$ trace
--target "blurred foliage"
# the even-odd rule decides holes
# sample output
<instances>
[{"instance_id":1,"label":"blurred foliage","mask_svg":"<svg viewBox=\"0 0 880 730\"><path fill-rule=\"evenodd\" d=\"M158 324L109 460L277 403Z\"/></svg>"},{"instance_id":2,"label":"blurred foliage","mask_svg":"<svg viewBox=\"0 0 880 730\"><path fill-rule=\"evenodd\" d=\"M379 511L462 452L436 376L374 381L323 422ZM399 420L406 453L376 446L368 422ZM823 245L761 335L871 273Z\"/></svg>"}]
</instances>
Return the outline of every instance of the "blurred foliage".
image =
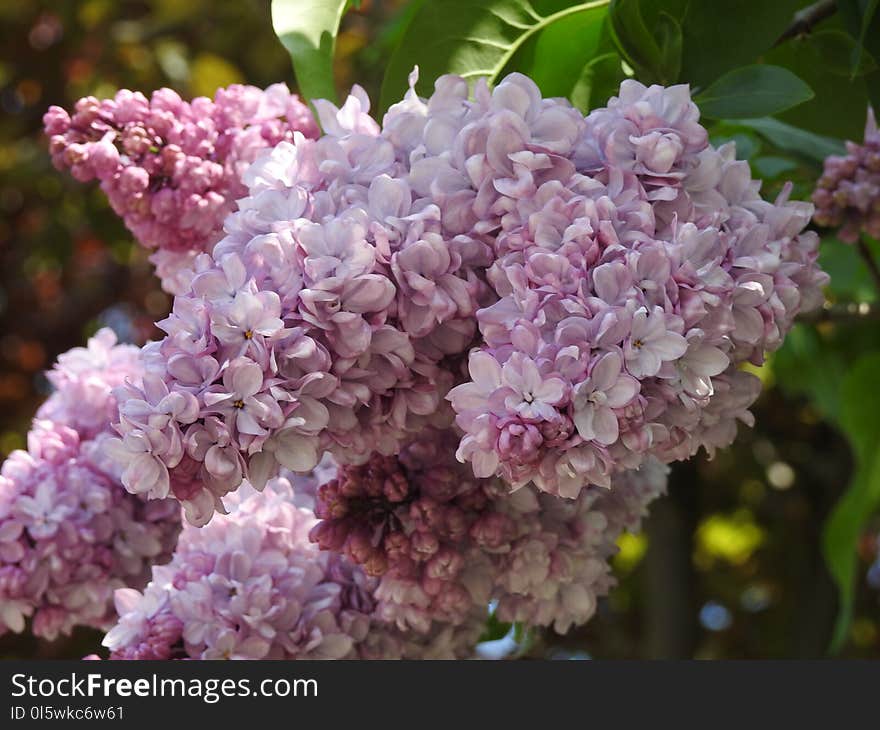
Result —
<instances>
[{"instance_id":1,"label":"blurred foliage","mask_svg":"<svg viewBox=\"0 0 880 730\"><path fill-rule=\"evenodd\" d=\"M490 621L487 633L499 650L558 658L676 656L715 658L811 657L825 654L839 608L837 594L821 553L823 526L872 447L859 439L874 430L857 426L856 438L841 422L841 388L859 354L880 350L880 329L873 306L878 293L855 249L827 237L821 259L833 276L827 310L797 327L784 348L757 372L766 388L754 410L758 424L712 461L701 457L674 467L669 496L656 504L643 535L623 537L614 563L619 585L587 626L562 638L551 632L526 636L516 628ZM212 93L217 86L243 80L261 86L294 79L287 54L273 33L269 0L243 0L233 3L163 0L5 0L0 6L3 40L0 77L0 453L21 446L34 409L47 390L41 371L100 324L111 324L125 339L139 342L156 334L151 323L171 305L152 280L144 257L96 189L73 182L50 166L39 121L48 104L70 107L82 95L107 96L122 86L147 92L167 84L186 96ZM809 196L826 155L841 150L843 137L860 137L869 88L878 67L871 46L878 36L842 17L823 17L815 27L777 42L802 0L630 0L611 4L627 11L611 29L606 4L537 0L525 30L500 21L488 9L524 4L525 0L473 3L448 0L362 0L343 17L331 62L337 92L359 82L382 108L401 94L414 60L422 64L421 91L442 71L528 72L548 94L566 95L584 111L602 104L627 74L683 81L703 90L737 67L764 62L789 69L808 85L815 97L774 118L723 120L709 126L713 143L736 142L737 152L764 181L764 195L776 196L791 179L795 199ZM877 524L848 538L856 589L851 596L853 621L845 631L844 656L880 657L878 595L863 578L875 557ZM0 638L0 656L80 656L93 650L94 632L83 632L72 639L41 645L28 638ZM446 44L443 33L481 32L497 46L472 40L469 50Z\"/></svg>"}]
</instances>

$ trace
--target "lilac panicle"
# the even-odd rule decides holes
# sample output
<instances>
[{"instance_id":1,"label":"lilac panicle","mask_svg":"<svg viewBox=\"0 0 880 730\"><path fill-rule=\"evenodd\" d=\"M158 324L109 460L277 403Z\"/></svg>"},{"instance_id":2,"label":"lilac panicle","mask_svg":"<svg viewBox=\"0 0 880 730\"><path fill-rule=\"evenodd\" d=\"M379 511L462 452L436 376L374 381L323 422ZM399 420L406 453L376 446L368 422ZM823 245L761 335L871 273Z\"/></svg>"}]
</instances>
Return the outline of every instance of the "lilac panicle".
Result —
<instances>
[{"instance_id":1,"label":"lilac panicle","mask_svg":"<svg viewBox=\"0 0 880 730\"><path fill-rule=\"evenodd\" d=\"M457 453L479 479L497 476L514 489L533 482L541 491L573 499L588 486L609 487L615 473L637 468L651 457L668 462L728 445L759 391L759 380L743 370L780 346L796 315L820 305L825 275L816 264L818 237L806 230L813 206L789 200L788 186L773 203L763 199L746 163L736 160L733 145L712 148L686 85L663 88L626 80L608 106L583 116L563 100L542 98L535 83L514 73L491 89L480 81L471 92L462 78L442 76L428 100L411 91L378 124L368 116L369 100L357 87L341 108L317 102L325 136L279 143L244 173L248 191L211 254L196 259L189 291L176 297L171 316L159 324L167 336L145 350L144 385L121 394L119 450L128 466L122 480L134 492L183 500L190 519L201 525L223 508L223 497L248 478L257 488L282 468L307 472L326 451L342 464L363 465L378 456L393 456L427 425L444 428L453 417L462 434Z\"/></svg>"},{"instance_id":2,"label":"lilac panicle","mask_svg":"<svg viewBox=\"0 0 880 730\"><path fill-rule=\"evenodd\" d=\"M234 208L235 200L247 192L242 182L243 173L260 152L294 136L298 132L314 138L319 130L309 110L284 84L276 84L264 90L239 84L217 90L213 100L201 96L188 103L167 87L154 92L149 100L142 93L120 90L113 99L80 98L71 116L61 107L51 106L43 119L53 162L58 169L67 169L77 181L98 180L111 205L141 245L157 251L151 257L168 292L186 291L185 280L190 277L194 255L209 250L221 237L223 220Z\"/></svg>"},{"instance_id":3,"label":"lilac panicle","mask_svg":"<svg viewBox=\"0 0 880 730\"><path fill-rule=\"evenodd\" d=\"M179 504L171 500L146 501L124 490L116 467L103 450L109 436L111 417L117 411L112 389L127 379L139 378L138 348L116 344L114 333L105 329L97 333L84 348L75 348L62 355L47 376L56 389L40 409L28 435L28 448L11 453L0 470L0 632L23 632L28 616L33 634L50 640L81 625L105 628L112 622L112 595L115 588L145 585L151 564L169 560L182 522Z\"/></svg>"},{"instance_id":4,"label":"lilac panicle","mask_svg":"<svg viewBox=\"0 0 880 730\"><path fill-rule=\"evenodd\" d=\"M144 590L118 589L115 598L119 619L103 640L113 659L334 659L459 658L469 655L483 627L478 610L458 625L436 625L429 634L405 634L376 614L376 580L339 554L321 552L307 537L316 520L310 510L297 504L296 490L306 490L303 477L273 478L261 495L246 486L228 500L230 512L202 528L185 525L171 563L153 568L152 580Z\"/></svg>"},{"instance_id":5,"label":"lilac panicle","mask_svg":"<svg viewBox=\"0 0 880 730\"><path fill-rule=\"evenodd\" d=\"M812 196L816 209L814 221L819 225L838 229L837 235L841 240L851 243L856 242L862 233L874 238L880 238L880 137L873 109L869 108L863 143L847 142L847 154L842 156L832 155L825 159L823 174L819 179Z\"/></svg>"}]
</instances>

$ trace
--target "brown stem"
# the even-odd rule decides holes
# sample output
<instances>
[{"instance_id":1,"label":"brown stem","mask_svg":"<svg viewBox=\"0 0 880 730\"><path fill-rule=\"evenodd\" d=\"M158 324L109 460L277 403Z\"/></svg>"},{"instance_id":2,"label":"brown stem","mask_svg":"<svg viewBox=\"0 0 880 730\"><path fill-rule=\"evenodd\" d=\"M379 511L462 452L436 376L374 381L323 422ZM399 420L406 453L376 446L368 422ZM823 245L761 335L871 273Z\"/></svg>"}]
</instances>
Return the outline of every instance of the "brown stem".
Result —
<instances>
[{"instance_id":1,"label":"brown stem","mask_svg":"<svg viewBox=\"0 0 880 730\"><path fill-rule=\"evenodd\" d=\"M645 527L648 540L648 547L643 570L645 592L643 658L654 659L692 659L696 649L698 636L696 590L696 576L692 564L693 542L699 511L697 502L698 490L697 471L693 463L677 464L670 482L668 495L654 503Z\"/></svg>"},{"instance_id":2,"label":"brown stem","mask_svg":"<svg viewBox=\"0 0 880 730\"><path fill-rule=\"evenodd\" d=\"M837 9L835 0L821 0L795 13L793 21L776 41L774 47L780 45L790 39L810 33L814 26L835 14Z\"/></svg>"},{"instance_id":3,"label":"brown stem","mask_svg":"<svg viewBox=\"0 0 880 730\"><path fill-rule=\"evenodd\" d=\"M837 322L844 323L848 322L880 320L880 308L864 303L854 303L827 304L821 309L798 318L800 322L815 324L827 322Z\"/></svg>"}]
</instances>

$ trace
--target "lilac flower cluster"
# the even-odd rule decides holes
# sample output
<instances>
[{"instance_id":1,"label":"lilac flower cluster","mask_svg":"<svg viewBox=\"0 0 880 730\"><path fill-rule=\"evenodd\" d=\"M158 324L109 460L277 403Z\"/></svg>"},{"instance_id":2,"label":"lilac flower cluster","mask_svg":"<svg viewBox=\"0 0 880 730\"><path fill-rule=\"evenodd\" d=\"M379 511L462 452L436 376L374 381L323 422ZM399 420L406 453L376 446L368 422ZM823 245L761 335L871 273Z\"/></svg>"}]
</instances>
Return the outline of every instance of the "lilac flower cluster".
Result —
<instances>
[{"instance_id":1,"label":"lilac flower cluster","mask_svg":"<svg viewBox=\"0 0 880 730\"><path fill-rule=\"evenodd\" d=\"M585 624L595 612L598 598L606 594L615 584L609 560L617 553L616 541L623 531L638 532L649 504L666 491L668 467L649 457L638 470L620 472L613 476L611 490L594 487L583 490L575 500L565 500L528 488L521 489L495 504L514 522L515 530L508 550L493 554L496 575L492 596L497 602L496 614L500 620L534 626L551 626L559 633L566 633L571 627Z\"/></svg>"},{"instance_id":2,"label":"lilac flower cluster","mask_svg":"<svg viewBox=\"0 0 880 730\"><path fill-rule=\"evenodd\" d=\"M459 373L476 328L475 314L488 290L478 273L491 263L489 244L473 238L442 235L440 207L411 188L396 149L367 114L368 100L357 90L341 110L318 102L326 135L317 141L299 138L296 145L284 142L256 161L244 176L251 192L226 221L227 234L210 256L199 258L189 294L176 297L171 315L159 324L167 336L144 352L147 368L143 388L127 390L121 397L120 430L127 468L122 480L131 491L162 497L171 493L186 504L189 518L200 525L223 508L220 498L247 478L259 487L282 466L297 472L312 468L327 449L343 462L363 461L373 452L396 454L402 439L432 422L448 423L451 416L442 399Z\"/></svg>"},{"instance_id":3,"label":"lilac flower cluster","mask_svg":"<svg viewBox=\"0 0 880 730\"><path fill-rule=\"evenodd\" d=\"M152 257L165 288L172 293L183 290L195 253L209 251L221 236L223 219L234 209L234 201L247 192L240 178L260 151L292 138L297 132L314 138L319 130L308 108L281 83L264 90L239 84L218 90L213 100L201 97L187 103L167 87L154 92L149 100L142 93L120 90L113 99L84 98L77 102L73 116L53 105L43 118L54 165L81 181L98 180L110 203L139 242L146 247L158 249Z\"/></svg>"},{"instance_id":4,"label":"lilac flower cluster","mask_svg":"<svg viewBox=\"0 0 880 730\"><path fill-rule=\"evenodd\" d=\"M321 552L307 538L316 521L310 510L297 506L291 481L284 477L271 480L261 496L246 486L230 499L230 512L203 528L185 527L171 563L153 568L153 579L142 593L132 589L117 590L115 600L120 619L103 640L113 659L216 659L457 658L469 655L482 629L481 615L474 614L468 622L439 627L425 635L406 635L376 616L376 581L341 555ZM304 491L304 479L292 477L298 490Z\"/></svg>"},{"instance_id":5,"label":"lilac flower cluster","mask_svg":"<svg viewBox=\"0 0 880 730\"><path fill-rule=\"evenodd\" d=\"M26 618L30 616L32 633L50 640L80 624L104 628L112 619L112 593L116 587L145 584L152 562L169 560L180 529L180 505L171 500L147 502L124 491L115 465L104 453L112 416L118 409L110 390L128 378L139 377L138 348L116 344L112 331L103 330L90 340L87 348L76 348L62 355L48 376L56 390L40 409L28 437L28 450L12 452L0 470L0 632L24 630Z\"/></svg>"},{"instance_id":6,"label":"lilac flower cluster","mask_svg":"<svg viewBox=\"0 0 880 730\"><path fill-rule=\"evenodd\" d=\"M384 577L379 592L381 614L403 627L427 632L433 620L458 624L473 611L474 552L506 550L514 530L514 522L495 508L493 500L505 492L498 483L474 478L469 469L454 459L457 436L450 430L427 429L402 448L398 456L373 455L365 464L340 466L332 478L320 484L315 497L315 514L321 521L311 530L310 539L322 549L344 554L369 575Z\"/></svg>"},{"instance_id":7,"label":"lilac flower cluster","mask_svg":"<svg viewBox=\"0 0 880 730\"><path fill-rule=\"evenodd\" d=\"M863 144L847 142L847 154L843 156L829 156L825 161L823 174L819 179L812 196L816 209L814 220L820 226L839 228L838 238L851 244L857 241L861 233L880 239L880 137L873 109L869 108Z\"/></svg>"},{"instance_id":8,"label":"lilac flower cluster","mask_svg":"<svg viewBox=\"0 0 880 730\"><path fill-rule=\"evenodd\" d=\"M813 206L789 201L787 188L774 203L763 200L745 162L736 161L733 146L711 147L685 85L665 88L625 81L618 96L586 118L561 99L543 99L532 81L513 73L492 90L478 82L471 97L463 78L442 77L432 98L423 101L412 90L386 114L382 128L368 116L369 102L357 88L340 109L318 101L324 137L281 144L257 160L244 177L250 193L226 221L226 237L196 263L189 293L176 298L171 316L160 324L167 337L147 349L144 387L123 393L119 428L129 490L184 501L190 519L202 525L246 477L258 487L282 467L308 471L327 450L341 463L363 463L371 454L392 455L427 423L444 426L451 416L441 403L447 393L463 436L457 452L479 478L498 475L515 488L533 481L544 492L574 498L588 485L609 486L613 472L637 468L649 455L666 462L729 444L760 389L759 381L739 367L779 347L796 314L819 305L825 276L816 265L818 236L805 231Z\"/></svg>"},{"instance_id":9,"label":"lilac flower cluster","mask_svg":"<svg viewBox=\"0 0 880 730\"><path fill-rule=\"evenodd\" d=\"M530 626L554 626L559 633L586 622L594 613L598 596L604 595L613 584L608 560L616 551L616 541L622 530L636 531L648 503L665 491L667 468L650 458L639 470L616 474L610 491L594 486L572 500L562 500L527 487L510 494L500 479L474 479L454 457L455 433L427 431L405 445L398 458L375 455L365 465L325 467L315 494L315 515L321 519L310 532L310 538L332 554L342 553L378 579L376 614L406 631L424 634L444 625L458 625L494 600L500 620L521 622Z\"/></svg>"},{"instance_id":10,"label":"lilac flower cluster","mask_svg":"<svg viewBox=\"0 0 880 730\"><path fill-rule=\"evenodd\" d=\"M499 474L514 487L532 482L550 494L574 497L587 485L607 486L614 471L638 467L649 454L666 462L729 444L760 388L756 379L738 369L743 362L762 363L766 353L779 347L795 316L822 302L821 287L827 278L816 266L818 236L803 230L813 213L810 204L789 202L787 187L774 204L761 199L746 162L736 161L733 146L711 147L686 86L648 87L628 79L606 107L583 117L562 102L542 99L534 84L522 76L510 76L490 93L479 86L473 103L459 79L440 79L435 95L424 104L411 97L409 117L424 125L421 141L443 120L447 137L434 153L413 150L412 176L430 181L441 208L456 210L465 235L490 237L495 259L486 276L499 300L477 314L483 343L469 358L470 379L449 393L458 426L466 432L457 454L472 463L477 476ZM450 110L460 110L453 125L449 120ZM455 198L441 198L446 190L455 190ZM467 197L466 214L458 206Z\"/></svg>"}]
</instances>

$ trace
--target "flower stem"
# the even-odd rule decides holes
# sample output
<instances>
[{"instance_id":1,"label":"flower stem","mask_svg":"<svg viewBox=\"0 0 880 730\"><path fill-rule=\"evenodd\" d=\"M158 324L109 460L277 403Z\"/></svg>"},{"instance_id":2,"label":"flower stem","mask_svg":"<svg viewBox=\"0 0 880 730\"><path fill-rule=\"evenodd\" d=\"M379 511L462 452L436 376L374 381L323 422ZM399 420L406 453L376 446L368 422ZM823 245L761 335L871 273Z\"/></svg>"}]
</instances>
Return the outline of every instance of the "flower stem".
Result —
<instances>
[{"instance_id":1,"label":"flower stem","mask_svg":"<svg viewBox=\"0 0 880 730\"><path fill-rule=\"evenodd\" d=\"M859 252L870 272L879 294L880 294L880 268L874 258L873 254L864 239L860 237L858 240L857 245Z\"/></svg>"}]
</instances>

